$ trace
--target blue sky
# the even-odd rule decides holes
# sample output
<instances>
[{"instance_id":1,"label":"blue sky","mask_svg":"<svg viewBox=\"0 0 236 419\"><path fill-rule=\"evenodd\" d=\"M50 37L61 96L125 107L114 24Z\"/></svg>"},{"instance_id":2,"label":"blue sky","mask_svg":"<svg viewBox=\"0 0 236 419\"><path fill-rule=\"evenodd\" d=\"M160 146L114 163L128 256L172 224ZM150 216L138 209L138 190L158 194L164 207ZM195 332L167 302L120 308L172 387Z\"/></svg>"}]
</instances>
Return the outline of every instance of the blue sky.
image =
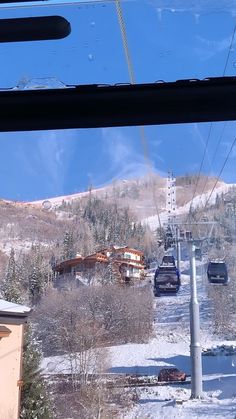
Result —
<instances>
[{"instance_id":1,"label":"blue sky","mask_svg":"<svg viewBox=\"0 0 236 419\"><path fill-rule=\"evenodd\" d=\"M86 190L91 183L95 187L109 183L114 179L127 178L144 175L148 170L138 127L16 133L0 133L0 197L19 200L34 200ZM165 2L165 9L161 0L122 1L130 51L136 79L138 83L160 80L171 81L186 78L203 78L209 76L222 76L228 53L235 22L234 1L229 8L228 2L221 1L222 8L216 8L213 1L203 2L179 1ZM56 14L64 16L70 21L72 30L70 35L63 40L22 43L0 44L1 71L0 80L0 87L12 87L36 78L46 78L55 77L66 84L111 83L130 82L114 2L80 2L70 5L43 2L43 7L0 7L1 18ZM210 124L187 124L183 125L146 127L145 132L148 145L148 156L155 171L164 175L171 168L176 175L187 173L198 172ZM209 144L203 167L203 173L218 174L236 133L234 121L226 124L214 162L212 159L223 128L223 123L213 123ZM236 182L235 164L236 150L233 151L223 174L224 179L229 182ZM226 75L236 75L236 38L229 55Z\"/></svg>"}]
</instances>

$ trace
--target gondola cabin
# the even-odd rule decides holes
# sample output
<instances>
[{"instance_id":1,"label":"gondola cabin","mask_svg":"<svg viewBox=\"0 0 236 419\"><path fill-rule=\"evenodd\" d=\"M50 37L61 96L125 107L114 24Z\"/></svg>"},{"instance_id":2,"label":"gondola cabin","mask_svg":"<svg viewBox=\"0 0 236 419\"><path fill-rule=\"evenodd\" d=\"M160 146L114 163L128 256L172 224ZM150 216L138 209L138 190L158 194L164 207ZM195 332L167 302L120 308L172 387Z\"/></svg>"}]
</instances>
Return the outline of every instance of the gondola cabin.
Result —
<instances>
[{"instance_id":1,"label":"gondola cabin","mask_svg":"<svg viewBox=\"0 0 236 419\"><path fill-rule=\"evenodd\" d=\"M207 272L207 276L210 283L219 284L227 284L228 282L228 273L226 263L223 261L210 261L208 264Z\"/></svg>"},{"instance_id":2,"label":"gondola cabin","mask_svg":"<svg viewBox=\"0 0 236 419\"><path fill-rule=\"evenodd\" d=\"M196 248L195 251L195 256L196 260L197 260L201 261L202 259L202 253L201 248Z\"/></svg>"},{"instance_id":3,"label":"gondola cabin","mask_svg":"<svg viewBox=\"0 0 236 419\"><path fill-rule=\"evenodd\" d=\"M167 265L168 266L174 266L174 267L176 266L175 261L175 260L174 256L170 255L165 255L162 260L161 266Z\"/></svg>"},{"instance_id":4,"label":"gondola cabin","mask_svg":"<svg viewBox=\"0 0 236 419\"><path fill-rule=\"evenodd\" d=\"M179 291L180 285L180 275L178 269L174 266L170 266L162 265L157 268L157 269L155 273L154 280L154 294L155 296L159 296L162 294L175 294Z\"/></svg>"}]
</instances>

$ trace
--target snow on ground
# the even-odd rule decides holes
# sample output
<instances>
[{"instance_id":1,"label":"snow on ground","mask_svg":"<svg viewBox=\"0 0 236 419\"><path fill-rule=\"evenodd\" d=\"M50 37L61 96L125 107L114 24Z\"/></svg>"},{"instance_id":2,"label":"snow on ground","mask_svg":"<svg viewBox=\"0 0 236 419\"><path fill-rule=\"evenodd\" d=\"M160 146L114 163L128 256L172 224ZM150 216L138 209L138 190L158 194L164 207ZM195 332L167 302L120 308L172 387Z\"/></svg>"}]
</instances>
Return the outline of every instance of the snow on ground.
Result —
<instances>
[{"instance_id":1,"label":"snow on ground","mask_svg":"<svg viewBox=\"0 0 236 419\"><path fill-rule=\"evenodd\" d=\"M202 418L206 419L221 418L229 418L236 419L236 354L226 355L222 352L217 356L202 356L203 376L203 400L191 400L191 384L185 384L137 388L139 400L131 410L121 417L125 419L147 419ZM189 348L190 341L189 332L189 304L190 296L189 273L189 262L184 260L181 264L181 288L177 296L165 296L155 299L155 321L154 334L150 342L143 344L129 344L110 347L109 352L110 365L109 373L116 373L157 375L162 367L174 366L187 373L191 374ZM201 343L204 348L210 348L225 344L236 346L236 341L221 341L213 333L212 326L213 314L207 298L206 287L205 262L197 261L197 274L198 298L200 307L201 329ZM64 357L55 357L45 358L41 366L45 373L56 374L70 371L70 361ZM226 292L227 288L222 286L222 292ZM178 399L183 404L178 404Z\"/></svg>"},{"instance_id":2,"label":"snow on ground","mask_svg":"<svg viewBox=\"0 0 236 419\"><path fill-rule=\"evenodd\" d=\"M203 207L208 199L210 192L206 192L206 193L199 195L195 196L193 200L180 207L178 207L177 214L178 215L183 215L188 213L190 208L190 205L192 205L192 208L201 207ZM168 220L170 214L166 211L164 211L159 214L159 217L156 215L145 218L142 222L144 224L148 224L152 230L154 230L159 227L159 218L162 225L167 224ZM224 183L218 185L213 192L208 202L210 204L214 204L216 199L217 194L226 193L232 187L236 185L234 184L224 184Z\"/></svg>"},{"instance_id":3,"label":"snow on ground","mask_svg":"<svg viewBox=\"0 0 236 419\"><path fill-rule=\"evenodd\" d=\"M10 302L6 301L7 300L0 299L0 310L1 314L5 312L6 313L14 313L25 314L30 312L31 310L32 309L28 307L23 305Z\"/></svg>"},{"instance_id":4,"label":"snow on ground","mask_svg":"<svg viewBox=\"0 0 236 419\"><path fill-rule=\"evenodd\" d=\"M151 419L162 418L222 418L227 417L236 419L236 354L232 355L210 356L202 356L204 400L200 401L190 400L191 388L190 384L171 385L158 387L145 387L137 390L140 399L137 405L122 418L125 419L136 419L147 418ZM189 262L182 262L182 286L178 295L156 298L155 319L155 337L147 344L135 344L115 346L110 349L110 354L112 365L109 372L118 373L131 373L155 375L164 367L174 366L187 373L191 374L189 350L189 301L190 297L189 278ZM212 333L212 314L206 294L206 283L204 263L198 262L197 267L198 296L199 300L201 317L201 344L206 348L224 344L235 345L236 342L223 342L217 339ZM184 403L179 405L174 402L181 399Z\"/></svg>"},{"instance_id":5,"label":"snow on ground","mask_svg":"<svg viewBox=\"0 0 236 419\"><path fill-rule=\"evenodd\" d=\"M53 206L60 206L64 200L64 202L70 202L76 199L76 200L87 196L91 193L94 194L99 193L105 191L105 187L99 187L101 188L93 189L90 193L90 191L76 193L74 194L61 196L45 199L27 202L29 204L35 205L37 206L41 206L45 203L47 202L49 205L49 203Z\"/></svg>"},{"instance_id":6,"label":"snow on ground","mask_svg":"<svg viewBox=\"0 0 236 419\"><path fill-rule=\"evenodd\" d=\"M26 253L31 249L33 244L37 244L38 242L29 241L16 238L12 238L9 240L3 240L3 238L0 242L0 251L1 251L9 256L11 252L11 251L13 247L16 255L23 253ZM50 245L47 243L39 242L41 246L47 247Z\"/></svg>"},{"instance_id":7,"label":"snow on ground","mask_svg":"<svg viewBox=\"0 0 236 419\"><path fill-rule=\"evenodd\" d=\"M57 355L59 356L44 357L42 361L40 367L44 374L48 375L51 374L69 374L71 371L71 369L76 370L76 366L74 364L73 360L71 361L70 357L66 355Z\"/></svg>"},{"instance_id":8,"label":"snow on ground","mask_svg":"<svg viewBox=\"0 0 236 419\"><path fill-rule=\"evenodd\" d=\"M236 346L233 344L229 344L229 342L226 343L228 344L214 345L210 348L204 348L203 351L203 355L206 356L227 356L236 355Z\"/></svg>"}]
</instances>

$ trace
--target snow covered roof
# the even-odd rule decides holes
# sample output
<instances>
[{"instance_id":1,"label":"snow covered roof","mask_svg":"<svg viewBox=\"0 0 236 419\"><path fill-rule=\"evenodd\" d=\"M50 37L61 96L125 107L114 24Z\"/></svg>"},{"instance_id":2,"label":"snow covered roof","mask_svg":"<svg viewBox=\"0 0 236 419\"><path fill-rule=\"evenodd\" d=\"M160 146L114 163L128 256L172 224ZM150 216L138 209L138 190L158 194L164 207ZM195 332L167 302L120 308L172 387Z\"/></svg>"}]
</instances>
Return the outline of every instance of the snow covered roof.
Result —
<instances>
[{"instance_id":1,"label":"snow covered roof","mask_svg":"<svg viewBox=\"0 0 236 419\"><path fill-rule=\"evenodd\" d=\"M0 315L17 315L15 316L21 315L26 316L30 313L31 309L31 308L28 307L23 305L10 302L6 301L7 300L0 299Z\"/></svg>"}]
</instances>

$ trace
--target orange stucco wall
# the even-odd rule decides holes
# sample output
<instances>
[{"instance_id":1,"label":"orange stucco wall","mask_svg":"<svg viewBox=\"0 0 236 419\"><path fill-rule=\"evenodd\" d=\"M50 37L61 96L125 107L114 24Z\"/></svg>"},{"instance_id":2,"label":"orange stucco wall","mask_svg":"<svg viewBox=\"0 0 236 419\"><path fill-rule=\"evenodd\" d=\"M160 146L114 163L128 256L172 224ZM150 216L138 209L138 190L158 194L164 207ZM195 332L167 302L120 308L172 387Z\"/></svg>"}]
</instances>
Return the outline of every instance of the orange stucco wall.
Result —
<instances>
[{"instance_id":1,"label":"orange stucco wall","mask_svg":"<svg viewBox=\"0 0 236 419\"><path fill-rule=\"evenodd\" d=\"M5 419L18 419L20 396L20 389L17 383L19 379L21 379L22 346L23 338L23 325L15 325L3 324L11 331L10 336L0 339L0 418Z\"/></svg>"}]
</instances>

